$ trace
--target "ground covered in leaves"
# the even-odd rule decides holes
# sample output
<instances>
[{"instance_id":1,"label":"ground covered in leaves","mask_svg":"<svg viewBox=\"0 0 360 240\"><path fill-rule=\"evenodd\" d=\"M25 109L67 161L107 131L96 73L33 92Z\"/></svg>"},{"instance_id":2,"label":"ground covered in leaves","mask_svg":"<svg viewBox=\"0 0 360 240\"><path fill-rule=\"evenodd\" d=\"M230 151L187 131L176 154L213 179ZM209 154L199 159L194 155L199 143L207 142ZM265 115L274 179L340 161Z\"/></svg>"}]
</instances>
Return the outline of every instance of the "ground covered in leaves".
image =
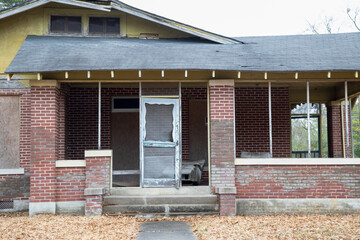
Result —
<instances>
[{"instance_id":1,"label":"ground covered in leaves","mask_svg":"<svg viewBox=\"0 0 360 240\"><path fill-rule=\"evenodd\" d=\"M0 239L136 239L141 222L148 221L161 221L166 220L175 221L185 221L189 222L198 238L201 240L224 239L228 240L237 239L360 239L360 215L290 215L268 216L239 216L233 217L211 216L200 216L177 218L164 218L148 219L132 217L118 216L87 217L81 216L53 215L39 215L30 217L25 213L12 213L10 214L0 214Z\"/></svg>"}]
</instances>

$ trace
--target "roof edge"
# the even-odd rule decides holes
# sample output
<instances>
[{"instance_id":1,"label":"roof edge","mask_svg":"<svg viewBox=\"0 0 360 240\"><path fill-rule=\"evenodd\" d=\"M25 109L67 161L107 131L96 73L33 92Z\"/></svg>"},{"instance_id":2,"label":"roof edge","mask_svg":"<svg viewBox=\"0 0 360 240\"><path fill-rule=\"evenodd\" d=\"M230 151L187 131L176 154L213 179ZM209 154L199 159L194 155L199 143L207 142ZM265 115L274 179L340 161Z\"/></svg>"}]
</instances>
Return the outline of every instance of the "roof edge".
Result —
<instances>
[{"instance_id":1,"label":"roof edge","mask_svg":"<svg viewBox=\"0 0 360 240\"><path fill-rule=\"evenodd\" d=\"M25 2L21 4L13 6L13 7L0 11L0 19L3 19L17 14L26 11L52 2L57 3L87 8L102 11L110 12L112 10L111 9L100 5L82 1L72 0L35 0L33 1Z\"/></svg>"},{"instance_id":2,"label":"roof edge","mask_svg":"<svg viewBox=\"0 0 360 240\"><path fill-rule=\"evenodd\" d=\"M113 4L112 5L113 8L150 21L155 22L162 25L199 37L215 42L223 44L245 44L240 40L224 36L214 33L198 28L164 17L146 11L129 5L117 0L112 0Z\"/></svg>"}]
</instances>

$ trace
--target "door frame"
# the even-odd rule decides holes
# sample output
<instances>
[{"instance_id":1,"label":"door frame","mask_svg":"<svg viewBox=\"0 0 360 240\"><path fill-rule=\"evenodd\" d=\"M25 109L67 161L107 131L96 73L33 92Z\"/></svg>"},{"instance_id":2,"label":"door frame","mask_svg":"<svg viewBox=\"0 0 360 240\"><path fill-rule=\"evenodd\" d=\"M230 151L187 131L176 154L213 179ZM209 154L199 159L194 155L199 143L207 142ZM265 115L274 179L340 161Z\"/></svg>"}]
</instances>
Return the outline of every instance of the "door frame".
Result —
<instances>
[{"instance_id":1,"label":"door frame","mask_svg":"<svg viewBox=\"0 0 360 240\"><path fill-rule=\"evenodd\" d=\"M174 187L179 188L181 185L181 149L180 151L181 144L181 140L180 125L181 120L180 99L178 98L154 97L145 97L140 97L140 162L140 187L166 187L170 188ZM144 172L144 148L146 144L148 148L149 147L175 147L175 176L173 180L167 179L162 180L160 179L154 179L153 185L145 183ZM145 144L144 142L146 135L145 121L146 113L145 103L164 105L174 105L173 113L173 133L172 131L173 142L148 141ZM167 184L166 182L172 183L170 181L174 181L173 185Z\"/></svg>"}]
</instances>

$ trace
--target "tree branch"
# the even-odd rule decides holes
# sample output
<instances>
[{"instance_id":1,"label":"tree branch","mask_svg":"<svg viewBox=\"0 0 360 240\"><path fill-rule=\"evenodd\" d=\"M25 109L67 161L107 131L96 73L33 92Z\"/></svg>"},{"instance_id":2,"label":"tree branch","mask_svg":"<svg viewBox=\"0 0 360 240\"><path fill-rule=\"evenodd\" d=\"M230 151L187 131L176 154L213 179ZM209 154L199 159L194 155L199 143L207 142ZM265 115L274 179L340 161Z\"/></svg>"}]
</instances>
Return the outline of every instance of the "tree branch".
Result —
<instances>
[{"instance_id":1,"label":"tree branch","mask_svg":"<svg viewBox=\"0 0 360 240\"><path fill-rule=\"evenodd\" d=\"M356 9L354 15L354 16L353 18L350 14L351 9L349 8L347 8L347 14L350 19L354 25L357 30L360 31L360 27L357 24L357 18L359 14L359 9Z\"/></svg>"}]
</instances>

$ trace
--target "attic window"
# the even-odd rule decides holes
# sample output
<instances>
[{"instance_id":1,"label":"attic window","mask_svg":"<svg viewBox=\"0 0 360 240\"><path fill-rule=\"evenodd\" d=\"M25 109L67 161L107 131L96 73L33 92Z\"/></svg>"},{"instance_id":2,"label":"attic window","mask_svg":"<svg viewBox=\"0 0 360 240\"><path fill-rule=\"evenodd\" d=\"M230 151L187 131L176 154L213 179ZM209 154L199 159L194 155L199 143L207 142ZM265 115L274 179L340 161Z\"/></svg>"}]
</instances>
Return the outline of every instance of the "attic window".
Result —
<instances>
[{"instance_id":1,"label":"attic window","mask_svg":"<svg viewBox=\"0 0 360 240\"><path fill-rule=\"evenodd\" d=\"M50 31L53 33L81 33L81 17L73 16L51 16Z\"/></svg>"},{"instance_id":2,"label":"attic window","mask_svg":"<svg viewBox=\"0 0 360 240\"><path fill-rule=\"evenodd\" d=\"M90 17L89 20L89 33L92 34L120 34L120 19L118 18L114 18L96 17Z\"/></svg>"}]
</instances>

